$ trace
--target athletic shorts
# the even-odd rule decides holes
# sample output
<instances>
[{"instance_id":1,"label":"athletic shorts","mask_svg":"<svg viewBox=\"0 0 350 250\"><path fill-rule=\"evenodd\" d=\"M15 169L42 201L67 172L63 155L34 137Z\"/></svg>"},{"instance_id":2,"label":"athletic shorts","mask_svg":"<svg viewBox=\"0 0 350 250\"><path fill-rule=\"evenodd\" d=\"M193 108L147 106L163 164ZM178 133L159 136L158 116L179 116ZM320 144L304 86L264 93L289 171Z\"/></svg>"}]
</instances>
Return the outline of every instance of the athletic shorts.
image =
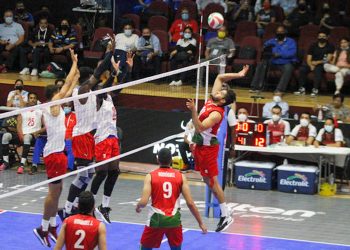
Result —
<instances>
[{"instance_id":1,"label":"athletic shorts","mask_svg":"<svg viewBox=\"0 0 350 250\"><path fill-rule=\"evenodd\" d=\"M95 148L94 138L92 134L90 133L86 133L86 134L75 136L73 136L72 140L72 144L73 154L75 158L85 159L91 161L93 160L94 154L94 146Z\"/></svg>"},{"instance_id":2,"label":"athletic shorts","mask_svg":"<svg viewBox=\"0 0 350 250\"><path fill-rule=\"evenodd\" d=\"M211 178L217 176L218 174L218 157L219 145L207 146L201 145L203 146L196 145L195 149L194 150L195 170L200 172L203 177L207 177Z\"/></svg>"},{"instance_id":3,"label":"athletic shorts","mask_svg":"<svg viewBox=\"0 0 350 250\"><path fill-rule=\"evenodd\" d=\"M181 245L183 240L182 230L182 226L177 227L173 228L156 228L145 226L141 239L141 245L146 248L159 248L161 244L164 234L167 238L170 246L175 247L177 247Z\"/></svg>"},{"instance_id":4,"label":"athletic shorts","mask_svg":"<svg viewBox=\"0 0 350 250\"><path fill-rule=\"evenodd\" d=\"M119 155L120 154L119 141L115 136L111 136L95 145L95 156L96 162L100 162L111 158Z\"/></svg>"},{"instance_id":5,"label":"athletic shorts","mask_svg":"<svg viewBox=\"0 0 350 250\"><path fill-rule=\"evenodd\" d=\"M54 153L47 155L49 156L44 157L44 163L46 168L46 172L49 179L59 176L60 176L66 173L68 161L67 163L67 156L62 152L56 152L58 153Z\"/></svg>"}]
</instances>

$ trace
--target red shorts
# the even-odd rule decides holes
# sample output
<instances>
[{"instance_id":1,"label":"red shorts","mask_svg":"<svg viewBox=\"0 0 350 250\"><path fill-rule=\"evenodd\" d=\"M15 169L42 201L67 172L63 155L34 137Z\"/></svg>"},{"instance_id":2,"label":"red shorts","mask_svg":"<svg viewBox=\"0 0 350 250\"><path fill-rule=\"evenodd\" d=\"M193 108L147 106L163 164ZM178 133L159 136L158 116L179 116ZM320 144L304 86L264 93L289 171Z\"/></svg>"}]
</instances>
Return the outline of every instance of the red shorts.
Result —
<instances>
[{"instance_id":1,"label":"red shorts","mask_svg":"<svg viewBox=\"0 0 350 250\"><path fill-rule=\"evenodd\" d=\"M73 136L72 140L72 144L73 154L75 158L85 159L88 160L92 160L94 156L94 146L95 148L94 138L92 134L90 133L86 133L86 134L75 136Z\"/></svg>"},{"instance_id":2,"label":"red shorts","mask_svg":"<svg viewBox=\"0 0 350 250\"><path fill-rule=\"evenodd\" d=\"M67 168L68 166L67 157L63 152L59 152L57 153L53 153L43 158L46 169L46 172L49 179L52 178L60 176L66 173Z\"/></svg>"},{"instance_id":3,"label":"red shorts","mask_svg":"<svg viewBox=\"0 0 350 250\"><path fill-rule=\"evenodd\" d=\"M106 160L119 155L120 153L119 142L118 138L114 137L109 137L95 145L95 156L96 162L98 162Z\"/></svg>"},{"instance_id":4,"label":"red shorts","mask_svg":"<svg viewBox=\"0 0 350 250\"><path fill-rule=\"evenodd\" d=\"M197 145L194 150L195 169L200 172L203 177L207 177L211 178L217 176L218 174L218 157L219 145L210 146L206 146L202 145L202 146Z\"/></svg>"},{"instance_id":5,"label":"red shorts","mask_svg":"<svg viewBox=\"0 0 350 250\"><path fill-rule=\"evenodd\" d=\"M146 248L159 248L164 235L165 234L171 247L176 247L181 245L183 240L182 230L182 226L177 227L173 228L154 228L146 226L145 227L142 236L141 241L141 245Z\"/></svg>"}]
</instances>

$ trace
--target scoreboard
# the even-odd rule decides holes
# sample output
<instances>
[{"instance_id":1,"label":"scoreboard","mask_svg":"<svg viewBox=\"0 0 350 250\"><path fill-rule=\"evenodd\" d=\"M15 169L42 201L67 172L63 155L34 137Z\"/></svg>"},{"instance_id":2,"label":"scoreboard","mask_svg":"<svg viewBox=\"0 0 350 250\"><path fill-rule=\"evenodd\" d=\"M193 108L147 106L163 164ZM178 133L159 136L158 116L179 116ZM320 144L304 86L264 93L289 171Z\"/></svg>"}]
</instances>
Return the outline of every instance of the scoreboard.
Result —
<instances>
[{"instance_id":1,"label":"scoreboard","mask_svg":"<svg viewBox=\"0 0 350 250\"><path fill-rule=\"evenodd\" d=\"M256 123L242 122L238 122L235 128L235 144L238 145L252 146L261 147L265 147L268 145L267 138L267 124L261 123L262 122Z\"/></svg>"}]
</instances>

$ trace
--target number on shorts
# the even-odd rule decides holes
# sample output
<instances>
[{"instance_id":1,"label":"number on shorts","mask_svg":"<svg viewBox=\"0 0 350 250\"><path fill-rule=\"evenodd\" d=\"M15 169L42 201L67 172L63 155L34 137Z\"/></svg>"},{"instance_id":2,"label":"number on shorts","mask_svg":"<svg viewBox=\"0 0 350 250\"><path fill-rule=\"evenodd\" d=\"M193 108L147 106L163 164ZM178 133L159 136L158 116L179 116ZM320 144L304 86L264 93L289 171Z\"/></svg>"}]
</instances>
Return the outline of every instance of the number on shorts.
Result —
<instances>
[{"instance_id":1,"label":"number on shorts","mask_svg":"<svg viewBox=\"0 0 350 250\"><path fill-rule=\"evenodd\" d=\"M35 118L32 117L28 119L28 121L27 125L30 126L34 126L35 124Z\"/></svg>"},{"instance_id":2,"label":"number on shorts","mask_svg":"<svg viewBox=\"0 0 350 250\"><path fill-rule=\"evenodd\" d=\"M79 237L74 246L75 249L84 249L84 245L82 245L83 240L84 240L86 235L85 231L80 229L81 230L77 230L75 233L75 235L79 236Z\"/></svg>"},{"instance_id":3,"label":"number on shorts","mask_svg":"<svg viewBox=\"0 0 350 250\"><path fill-rule=\"evenodd\" d=\"M172 184L169 182L165 182L163 183L163 187L164 195L163 193L164 198L170 198L172 195Z\"/></svg>"}]
</instances>

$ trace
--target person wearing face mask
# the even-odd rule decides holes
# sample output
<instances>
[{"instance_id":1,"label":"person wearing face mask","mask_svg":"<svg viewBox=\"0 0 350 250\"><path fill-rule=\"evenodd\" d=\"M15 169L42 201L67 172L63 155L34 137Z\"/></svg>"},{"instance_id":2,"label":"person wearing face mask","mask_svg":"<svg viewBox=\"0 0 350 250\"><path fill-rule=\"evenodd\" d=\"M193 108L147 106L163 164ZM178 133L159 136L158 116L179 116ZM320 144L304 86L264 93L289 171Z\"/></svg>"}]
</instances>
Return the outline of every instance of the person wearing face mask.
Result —
<instances>
[{"instance_id":1,"label":"person wearing face mask","mask_svg":"<svg viewBox=\"0 0 350 250\"><path fill-rule=\"evenodd\" d=\"M71 26L68 20L66 19L62 19L60 25L56 30L56 31L52 33L48 46L50 53L50 54L57 55L64 55L67 59L69 65L66 65L66 69L70 69L71 60L70 49L75 49L78 43L77 40L77 36L76 32Z\"/></svg>"},{"instance_id":2,"label":"person wearing face mask","mask_svg":"<svg viewBox=\"0 0 350 250\"><path fill-rule=\"evenodd\" d=\"M262 3L262 8L257 14L256 21L258 29L257 31L258 35L258 36L262 37L263 36L265 27L270 23L274 23L276 20L276 15L274 11L274 10L271 9L271 4L269 0L264 0Z\"/></svg>"},{"instance_id":3,"label":"person wearing face mask","mask_svg":"<svg viewBox=\"0 0 350 250\"><path fill-rule=\"evenodd\" d=\"M313 19L313 18L312 14L307 5L306 0L299 0L298 3L297 7L287 16L283 23L286 27L288 31L288 34L292 37L298 37L300 32L299 29L303 26L312 23Z\"/></svg>"},{"instance_id":4,"label":"person wearing face mask","mask_svg":"<svg viewBox=\"0 0 350 250\"><path fill-rule=\"evenodd\" d=\"M288 103L282 100L282 93L280 92L274 92L273 94L273 98L272 102L267 102L263 107L263 112L262 116L265 118L271 118L273 113L272 110L273 107L277 105L281 108L281 117L284 118L288 118L289 116L289 107Z\"/></svg>"},{"instance_id":5,"label":"person wearing face mask","mask_svg":"<svg viewBox=\"0 0 350 250\"><path fill-rule=\"evenodd\" d=\"M40 63L44 65L50 62L50 53L48 45L50 39L52 34L52 30L48 26L48 20L45 18L41 18L39 22L39 26L37 28L33 29L29 36L28 42L28 46L21 46L20 51L20 66L22 70L20 72L21 75L25 75L30 74L30 70L28 66L28 60L27 58L29 53L32 53L33 62L32 63L33 68L31 74L33 76L37 76ZM41 58L43 59L41 63Z\"/></svg>"},{"instance_id":6,"label":"person wearing face mask","mask_svg":"<svg viewBox=\"0 0 350 250\"><path fill-rule=\"evenodd\" d=\"M328 30L330 30L334 28L334 26L337 26L338 24L336 20L333 16L337 14L334 13L333 15L332 9L329 3L325 2L324 1L323 5L319 5L322 7L320 9L319 7L315 17L314 23L321 26L320 27L320 28L324 28Z\"/></svg>"},{"instance_id":7,"label":"person wearing face mask","mask_svg":"<svg viewBox=\"0 0 350 250\"><path fill-rule=\"evenodd\" d=\"M170 54L170 62L171 70L174 70L180 67L185 67L190 65L194 63L194 56L197 50L197 40L192 37L193 31L191 27L186 27L183 32L183 38L178 41L174 50ZM172 77L173 81L168 85L173 86L181 86L188 78L191 73L189 72L184 72L179 75L175 75Z\"/></svg>"},{"instance_id":8,"label":"person wearing face mask","mask_svg":"<svg viewBox=\"0 0 350 250\"><path fill-rule=\"evenodd\" d=\"M325 119L324 127L320 129L320 130L314 142L314 146L318 148L321 144L322 145L330 147L342 147L344 141L344 137L342 132L340 128L335 127L334 120L330 117Z\"/></svg>"},{"instance_id":9,"label":"person wearing face mask","mask_svg":"<svg viewBox=\"0 0 350 250\"><path fill-rule=\"evenodd\" d=\"M198 25L197 21L191 18L189 14L189 10L185 8L184 7L181 11L181 19L177 19L172 23L168 33L169 37L169 40L172 45L176 45L177 41L183 37L183 32L186 26L187 27L191 27L193 31L193 33L198 33Z\"/></svg>"},{"instance_id":10,"label":"person wearing face mask","mask_svg":"<svg viewBox=\"0 0 350 250\"><path fill-rule=\"evenodd\" d=\"M146 27L142 31L142 35L139 39L138 42L136 55L134 59L134 65L133 69L134 71L135 79L140 79L140 75L146 73L145 69L151 69L153 74L160 74L161 70L161 60L162 52L159 38L151 32L150 28Z\"/></svg>"},{"instance_id":11,"label":"person wearing face mask","mask_svg":"<svg viewBox=\"0 0 350 250\"><path fill-rule=\"evenodd\" d=\"M263 121L266 125L267 123L267 130L270 134L270 144L275 144L283 142L289 135L290 133L290 126L289 122L282 119L282 109L279 105L275 105L271 110L272 115L271 119Z\"/></svg>"},{"instance_id":12,"label":"person wearing face mask","mask_svg":"<svg viewBox=\"0 0 350 250\"><path fill-rule=\"evenodd\" d=\"M27 102L28 102L28 94L30 93L23 89L23 82L21 79L17 79L15 82L14 86L14 90L10 91L7 98L7 102L6 106L11 107L17 107L15 108L25 107Z\"/></svg>"},{"instance_id":13,"label":"person wearing face mask","mask_svg":"<svg viewBox=\"0 0 350 250\"><path fill-rule=\"evenodd\" d=\"M214 3L220 5L224 8L224 12L227 13L228 9L228 7L225 1L226 0L196 0L197 7L198 9L198 13L200 13L205 9L208 4Z\"/></svg>"},{"instance_id":14,"label":"person wearing face mask","mask_svg":"<svg viewBox=\"0 0 350 250\"><path fill-rule=\"evenodd\" d=\"M74 127L75 126L77 121L75 112L72 111L73 106L72 102L67 102L69 103L65 103L62 105L65 116L65 125L66 129L65 140L65 151L67 155L68 165L69 170L74 170L74 158L72 146L72 135Z\"/></svg>"},{"instance_id":15,"label":"person wearing face mask","mask_svg":"<svg viewBox=\"0 0 350 250\"><path fill-rule=\"evenodd\" d=\"M292 76L294 69L294 64L298 61L297 56L297 46L295 41L291 38L287 37L286 30L283 25L279 25L276 30L276 37L268 40L264 44L264 51L270 50L268 57L263 59L261 63L258 63L257 67L252 80L250 92L256 92L260 91L263 86L266 76L267 65L272 69L277 69L282 73L275 91L281 93L285 92Z\"/></svg>"},{"instance_id":16,"label":"person wearing face mask","mask_svg":"<svg viewBox=\"0 0 350 250\"><path fill-rule=\"evenodd\" d=\"M13 12L12 10L6 10L4 13L4 21L6 22L0 24L0 73L4 73L7 72L7 69L13 69L15 65L14 63L19 55L20 50L20 46L24 41L24 30L21 24L14 21ZM10 53L10 54L6 60L3 58L2 53L3 51Z\"/></svg>"},{"instance_id":17,"label":"person wearing face mask","mask_svg":"<svg viewBox=\"0 0 350 250\"><path fill-rule=\"evenodd\" d=\"M301 66L300 71L300 75L298 79L299 81L299 90L293 93L296 95L305 95L305 88L307 81L307 76L309 72L314 72L313 89L312 87L311 97L314 97L318 95L320 85L323 77L324 69L324 64L330 61L333 55L334 51L334 46L328 42L328 34L324 31L320 30L318 34L318 42L314 43L309 47L306 60L306 65L305 63Z\"/></svg>"},{"instance_id":18,"label":"person wearing face mask","mask_svg":"<svg viewBox=\"0 0 350 250\"><path fill-rule=\"evenodd\" d=\"M350 42L349 38L345 37L344 37L340 39L340 44L339 48L335 51L331 60L329 63L324 64L324 69L326 72L335 73L335 84L336 90L334 94L339 94L343 86L345 76L349 75L350 73Z\"/></svg>"},{"instance_id":19,"label":"person wearing face mask","mask_svg":"<svg viewBox=\"0 0 350 250\"><path fill-rule=\"evenodd\" d=\"M300 117L300 124L296 125L291 132L289 137L287 139L287 144L292 145L298 145L302 144L307 146L312 145L317 134L317 130L316 129L310 122L310 113L304 112L303 112Z\"/></svg>"},{"instance_id":20,"label":"person wearing face mask","mask_svg":"<svg viewBox=\"0 0 350 250\"><path fill-rule=\"evenodd\" d=\"M34 26L34 18L32 14L28 12L28 11L25 6L23 1L17 1L16 4L14 16L14 19L18 22L25 22L29 23L30 26Z\"/></svg>"},{"instance_id":21,"label":"person wearing face mask","mask_svg":"<svg viewBox=\"0 0 350 250\"><path fill-rule=\"evenodd\" d=\"M237 117L236 119L235 112L232 108L231 108L228 114L227 119L229 125L231 129L235 129L233 128L239 123L245 123L243 122L251 123L255 123L255 121L248 118L249 114L247 109L245 108L239 108L237 112Z\"/></svg>"},{"instance_id":22,"label":"person wearing face mask","mask_svg":"<svg viewBox=\"0 0 350 250\"><path fill-rule=\"evenodd\" d=\"M332 103L330 103L326 105L320 106L322 105L317 105L314 109L315 111L319 111L321 109L323 112L323 117L332 117L339 121L344 122L350 122L350 109L346 106L344 104L344 95L340 94L335 94L332 98Z\"/></svg>"}]
</instances>

